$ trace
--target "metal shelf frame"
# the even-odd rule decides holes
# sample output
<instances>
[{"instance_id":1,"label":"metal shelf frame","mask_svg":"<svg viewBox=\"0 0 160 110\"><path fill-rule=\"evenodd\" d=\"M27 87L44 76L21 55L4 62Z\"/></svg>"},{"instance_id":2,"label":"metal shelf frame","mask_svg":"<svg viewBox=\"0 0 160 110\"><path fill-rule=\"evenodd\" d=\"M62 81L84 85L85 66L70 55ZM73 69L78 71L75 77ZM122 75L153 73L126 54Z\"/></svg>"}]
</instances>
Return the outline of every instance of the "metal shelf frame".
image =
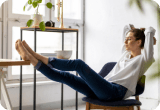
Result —
<instances>
[{"instance_id":1,"label":"metal shelf frame","mask_svg":"<svg viewBox=\"0 0 160 110\"><path fill-rule=\"evenodd\" d=\"M20 31L22 32L20 32L21 42L23 39L23 32L24 30L29 31L34 31L34 50L36 53L36 43L37 35L37 31L46 32L58 32L62 33L62 50L64 50L64 33L72 32L76 32L76 59L78 59L78 29L62 28L46 28L45 31L41 31L41 29L36 27L31 28L21 27ZM34 91L33 96L34 94L33 99L33 110L36 110L36 69L34 69L34 86L33 91L34 89L33 93ZM20 68L20 95L19 106L19 110L22 110L22 65ZM61 110L63 110L63 82L61 85ZM76 90L76 98L75 102L76 108L74 109L78 110L78 93ZM76 76L78 76L78 74L76 71ZM21 59L22 61L22 58Z\"/></svg>"}]
</instances>

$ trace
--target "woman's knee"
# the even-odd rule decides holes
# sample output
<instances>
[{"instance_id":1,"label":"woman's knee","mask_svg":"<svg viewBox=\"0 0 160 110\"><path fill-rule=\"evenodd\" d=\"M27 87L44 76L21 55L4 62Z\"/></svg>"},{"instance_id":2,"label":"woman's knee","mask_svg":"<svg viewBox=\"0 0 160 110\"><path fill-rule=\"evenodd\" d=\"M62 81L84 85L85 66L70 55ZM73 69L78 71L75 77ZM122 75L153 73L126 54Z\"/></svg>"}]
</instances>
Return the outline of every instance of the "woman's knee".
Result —
<instances>
[{"instance_id":1,"label":"woman's knee","mask_svg":"<svg viewBox=\"0 0 160 110\"><path fill-rule=\"evenodd\" d=\"M75 60L77 65L80 66L82 66L86 63L80 59L77 59Z\"/></svg>"},{"instance_id":2,"label":"woman's knee","mask_svg":"<svg viewBox=\"0 0 160 110\"><path fill-rule=\"evenodd\" d=\"M77 65L76 70L79 70L84 73L89 73L87 74L91 73L92 70L91 69L85 62L80 59L75 60L77 61Z\"/></svg>"},{"instance_id":3,"label":"woman's knee","mask_svg":"<svg viewBox=\"0 0 160 110\"><path fill-rule=\"evenodd\" d=\"M85 62L80 59L73 60L75 61L75 67L74 67L76 71L80 72L81 71L83 70L85 66Z\"/></svg>"}]
</instances>

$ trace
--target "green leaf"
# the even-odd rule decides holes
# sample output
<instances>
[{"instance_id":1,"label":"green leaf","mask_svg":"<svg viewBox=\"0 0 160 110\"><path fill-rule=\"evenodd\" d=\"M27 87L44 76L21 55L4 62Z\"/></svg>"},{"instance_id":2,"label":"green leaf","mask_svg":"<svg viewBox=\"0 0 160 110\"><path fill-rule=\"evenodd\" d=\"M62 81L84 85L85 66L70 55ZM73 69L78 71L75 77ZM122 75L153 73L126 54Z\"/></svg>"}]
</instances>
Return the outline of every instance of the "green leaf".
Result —
<instances>
[{"instance_id":1,"label":"green leaf","mask_svg":"<svg viewBox=\"0 0 160 110\"><path fill-rule=\"evenodd\" d=\"M130 8L131 7L134 1L135 0L130 0L129 3Z\"/></svg>"},{"instance_id":2,"label":"green leaf","mask_svg":"<svg viewBox=\"0 0 160 110\"><path fill-rule=\"evenodd\" d=\"M152 73L152 75L148 76L148 79L151 80L155 80L156 78L160 78L160 73Z\"/></svg>"},{"instance_id":3,"label":"green leaf","mask_svg":"<svg viewBox=\"0 0 160 110\"><path fill-rule=\"evenodd\" d=\"M34 8L36 8L38 4L37 1L34 1L32 4Z\"/></svg>"},{"instance_id":4,"label":"green leaf","mask_svg":"<svg viewBox=\"0 0 160 110\"><path fill-rule=\"evenodd\" d=\"M25 5L23 8L23 11L25 11Z\"/></svg>"},{"instance_id":5,"label":"green leaf","mask_svg":"<svg viewBox=\"0 0 160 110\"><path fill-rule=\"evenodd\" d=\"M53 3L49 2L45 5L50 9L52 8L52 4Z\"/></svg>"},{"instance_id":6,"label":"green leaf","mask_svg":"<svg viewBox=\"0 0 160 110\"><path fill-rule=\"evenodd\" d=\"M136 0L136 3L141 12L144 12L142 7L142 3L141 2L143 1L139 0Z\"/></svg>"},{"instance_id":7,"label":"green leaf","mask_svg":"<svg viewBox=\"0 0 160 110\"><path fill-rule=\"evenodd\" d=\"M160 8L158 6L157 8L157 19L159 27L160 27Z\"/></svg>"},{"instance_id":8,"label":"green leaf","mask_svg":"<svg viewBox=\"0 0 160 110\"><path fill-rule=\"evenodd\" d=\"M28 4L31 5L32 4L32 0L28 0Z\"/></svg>"},{"instance_id":9,"label":"green leaf","mask_svg":"<svg viewBox=\"0 0 160 110\"><path fill-rule=\"evenodd\" d=\"M42 3L42 0L38 0L37 3Z\"/></svg>"},{"instance_id":10,"label":"green leaf","mask_svg":"<svg viewBox=\"0 0 160 110\"><path fill-rule=\"evenodd\" d=\"M29 21L28 19L27 26L29 27L33 24L33 20L31 18Z\"/></svg>"},{"instance_id":11,"label":"green leaf","mask_svg":"<svg viewBox=\"0 0 160 110\"><path fill-rule=\"evenodd\" d=\"M42 31L45 31L45 24L43 20L42 22L40 22L39 26Z\"/></svg>"},{"instance_id":12,"label":"green leaf","mask_svg":"<svg viewBox=\"0 0 160 110\"><path fill-rule=\"evenodd\" d=\"M145 2L149 2L150 3L154 1L150 0L145 0Z\"/></svg>"}]
</instances>

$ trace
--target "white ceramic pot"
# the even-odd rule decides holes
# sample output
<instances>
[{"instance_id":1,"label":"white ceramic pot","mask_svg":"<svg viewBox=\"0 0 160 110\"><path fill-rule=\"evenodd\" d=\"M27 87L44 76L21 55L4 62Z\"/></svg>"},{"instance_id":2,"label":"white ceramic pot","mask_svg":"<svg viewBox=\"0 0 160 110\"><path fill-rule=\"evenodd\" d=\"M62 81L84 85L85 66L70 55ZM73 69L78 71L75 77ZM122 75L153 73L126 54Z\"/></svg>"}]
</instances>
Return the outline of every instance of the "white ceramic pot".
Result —
<instances>
[{"instance_id":1,"label":"white ceramic pot","mask_svg":"<svg viewBox=\"0 0 160 110\"><path fill-rule=\"evenodd\" d=\"M43 15L37 14L33 14L32 16L31 14L31 19L35 20L34 21L32 26L39 26L39 23L43 21Z\"/></svg>"}]
</instances>

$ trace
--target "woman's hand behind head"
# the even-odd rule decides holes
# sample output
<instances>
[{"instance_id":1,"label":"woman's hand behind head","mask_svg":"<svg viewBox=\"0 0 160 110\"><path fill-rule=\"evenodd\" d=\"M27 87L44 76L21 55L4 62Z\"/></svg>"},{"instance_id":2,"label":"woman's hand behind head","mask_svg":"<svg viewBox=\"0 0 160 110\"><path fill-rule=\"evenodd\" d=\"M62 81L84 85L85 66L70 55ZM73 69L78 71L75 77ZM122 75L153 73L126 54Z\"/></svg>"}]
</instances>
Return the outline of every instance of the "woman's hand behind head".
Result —
<instances>
[{"instance_id":1,"label":"woman's hand behind head","mask_svg":"<svg viewBox=\"0 0 160 110\"><path fill-rule=\"evenodd\" d=\"M131 29L135 29L134 25L133 24L129 24L131 28Z\"/></svg>"},{"instance_id":2,"label":"woman's hand behind head","mask_svg":"<svg viewBox=\"0 0 160 110\"><path fill-rule=\"evenodd\" d=\"M153 37L154 41L154 45L156 45L156 39L157 38Z\"/></svg>"}]
</instances>

